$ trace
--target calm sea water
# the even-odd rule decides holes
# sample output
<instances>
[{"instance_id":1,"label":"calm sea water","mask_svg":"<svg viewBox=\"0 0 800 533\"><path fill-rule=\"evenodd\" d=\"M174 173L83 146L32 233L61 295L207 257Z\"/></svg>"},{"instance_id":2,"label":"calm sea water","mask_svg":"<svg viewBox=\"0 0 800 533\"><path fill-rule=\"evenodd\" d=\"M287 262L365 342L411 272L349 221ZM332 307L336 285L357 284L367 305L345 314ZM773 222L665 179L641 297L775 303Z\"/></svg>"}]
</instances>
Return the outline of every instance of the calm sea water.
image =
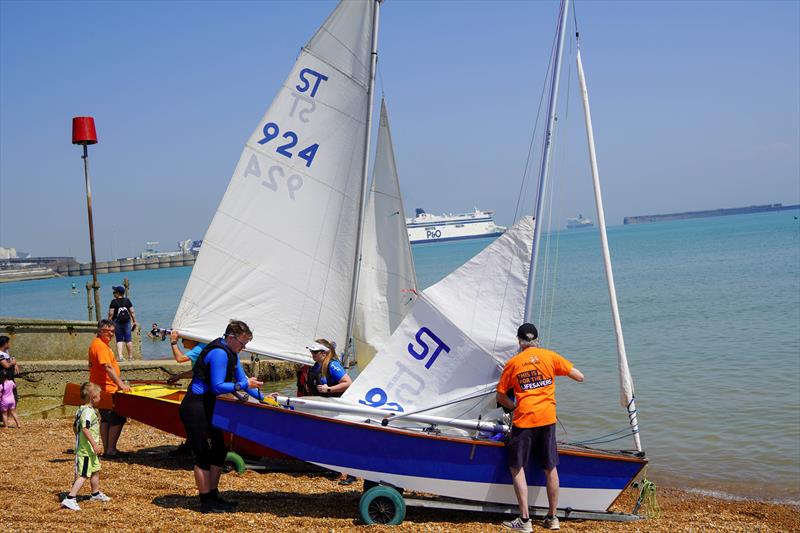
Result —
<instances>
[{"instance_id":1,"label":"calm sea water","mask_svg":"<svg viewBox=\"0 0 800 533\"><path fill-rule=\"evenodd\" d=\"M643 443L651 461L650 476L663 483L734 496L800 502L800 222L796 211L613 227L608 229L628 355L636 389ZM562 353L587 375L586 383L560 382L558 392L561 439L578 442L625 428L628 421L619 401L615 343L596 229L585 229L549 235L550 264L547 273L545 312L536 316L546 344ZM86 319L85 277L0 284L0 316ZM100 276L104 306L111 298L111 288L126 276L131 280L133 301L141 324L169 324L191 270L187 267ZM490 242L486 239L416 246L413 250L420 285L425 288L448 274ZM167 357L169 352L167 343L143 341L145 357ZM604 445L631 448L633 443L628 439ZM81 289L76 296L69 292L73 281Z\"/></svg>"}]
</instances>

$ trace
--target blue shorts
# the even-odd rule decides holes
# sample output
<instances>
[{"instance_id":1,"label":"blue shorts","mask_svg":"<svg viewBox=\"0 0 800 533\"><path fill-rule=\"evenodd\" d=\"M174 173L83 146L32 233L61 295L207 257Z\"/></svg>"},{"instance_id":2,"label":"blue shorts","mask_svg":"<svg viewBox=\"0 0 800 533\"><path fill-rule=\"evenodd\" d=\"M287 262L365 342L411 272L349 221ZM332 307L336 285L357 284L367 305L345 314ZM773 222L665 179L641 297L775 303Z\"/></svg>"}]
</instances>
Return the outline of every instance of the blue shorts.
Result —
<instances>
[{"instance_id":1,"label":"blue shorts","mask_svg":"<svg viewBox=\"0 0 800 533\"><path fill-rule=\"evenodd\" d=\"M559 464L559 460L556 439L556 425L554 423L546 426L530 428L519 428L513 425L511 436L507 444L507 454L508 466L512 468L526 467L532 461L545 470L550 470Z\"/></svg>"},{"instance_id":2,"label":"blue shorts","mask_svg":"<svg viewBox=\"0 0 800 533\"><path fill-rule=\"evenodd\" d=\"M115 322L115 332L116 342L132 342L132 336L131 331L132 325L131 321L123 322Z\"/></svg>"}]
</instances>

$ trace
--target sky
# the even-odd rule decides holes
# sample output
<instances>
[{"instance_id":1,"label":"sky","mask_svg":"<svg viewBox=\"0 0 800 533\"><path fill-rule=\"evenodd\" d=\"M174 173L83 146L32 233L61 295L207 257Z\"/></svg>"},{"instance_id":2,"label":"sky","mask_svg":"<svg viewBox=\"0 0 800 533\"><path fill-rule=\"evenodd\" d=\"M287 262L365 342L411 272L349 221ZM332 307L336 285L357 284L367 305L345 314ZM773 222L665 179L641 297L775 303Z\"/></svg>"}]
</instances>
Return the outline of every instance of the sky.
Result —
<instances>
[{"instance_id":1,"label":"sky","mask_svg":"<svg viewBox=\"0 0 800 533\"><path fill-rule=\"evenodd\" d=\"M89 245L81 148L71 144L71 117L94 116L100 143L88 148L98 261L137 255L148 241L159 241L159 250L177 249L177 240L202 238L222 197L244 145L289 72L301 48L336 5L334 1L29 2L0 0L0 245L42 256L65 255L88 261ZM800 204L800 1L671 1L625 2L577 0L576 15L591 104L607 222L620 225L624 216L774 203ZM558 12L557 1L436 1L386 0L381 7L377 92L386 96L407 216L418 206L437 214L493 209L497 223L507 225L534 209L533 184L520 196L522 178L536 179L542 126L537 118ZM582 112L577 86L574 37L566 46L553 173L560 177L551 200L556 228L578 213L596 219ZM534 152L526 169L532 136Z\"/></svg>"}]
</instances>

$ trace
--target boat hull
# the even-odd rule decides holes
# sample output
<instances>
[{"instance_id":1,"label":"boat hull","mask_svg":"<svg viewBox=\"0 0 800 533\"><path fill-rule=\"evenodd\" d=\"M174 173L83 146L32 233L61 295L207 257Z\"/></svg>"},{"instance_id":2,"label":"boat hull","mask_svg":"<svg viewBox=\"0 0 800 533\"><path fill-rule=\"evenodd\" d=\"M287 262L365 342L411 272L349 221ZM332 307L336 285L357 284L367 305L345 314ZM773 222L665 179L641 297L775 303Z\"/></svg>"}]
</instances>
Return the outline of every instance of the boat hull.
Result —
<instances>
[{"instance_id":1,"label":"boat hull","mask_svg":"<svg viewBox=\"0 0 800 533\"><path fill-rule=\"evenodd\" d=\"M179 414L180 404L186 391L178 387L166 385L162 382L141 382L132 384L131 392L102 393L98 408L115 410L118 414L179 437L186 438L186 432ZM246 456L273 458L285 458L289 456L227 432L223 435L229 450ZM80 395L80 384L67 383L62 404L79 406L83 404Z\"/></svg>"},{"instance_id":2,"label":"boat hull","mask_svg":"<svg viewBox=\"0 0 800 533\"><path fill-rule=\"evenodd\" d=\"M262 445L323 467L410 490L469 500L515 505L516 501L509 471L506 465L506 452L504 443L441 436L344 421L282 408L223 400L218 402L213 419L215 426ZM559 507L577 510L605 512L647 463L644 459L609 453L577 451L559 449L559 475L561 484ZM544 473L539 468L531 467L526 472L529 488L529 505L536 507L547 507Z\"/></svg>"}]
</instances>

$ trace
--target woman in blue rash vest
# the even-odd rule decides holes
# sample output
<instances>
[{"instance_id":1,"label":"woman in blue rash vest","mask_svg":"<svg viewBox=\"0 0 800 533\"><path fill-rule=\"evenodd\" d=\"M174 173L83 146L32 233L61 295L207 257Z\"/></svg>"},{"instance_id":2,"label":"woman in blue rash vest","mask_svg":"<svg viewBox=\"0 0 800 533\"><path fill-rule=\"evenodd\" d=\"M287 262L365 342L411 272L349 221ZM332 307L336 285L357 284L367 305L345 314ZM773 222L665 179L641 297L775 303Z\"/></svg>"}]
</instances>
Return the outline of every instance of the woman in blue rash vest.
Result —
<instances>
[{"instance_id":1,"label":"woman in blue rash vest","mask_svg":"<svg viewBox=\"0 0 800 533\"><path fill-rule=\"evenodd\" d=\"M264 397L258 389L263 383L254 378L248 378L237 355L253 337L251 330L244 322L234 320L229 323L223 336L209 343L200 354L193 368L193 378L180 407L180 417L186 429L188 443L194 455L194 477L199 493L201 513L232 511L237 504L220 498L218 483L227 452L222 432L212 426L211 421L217 396L241 391L260 401Z\"/></svg>"},{"instance_id":2,"label":"woman in blue rash vest","mask_svg":"<svg viewBox=\"0 0 800 533\"><path fill-rule=\"evenodd\" d=\"M310 352L315 363L309 370L306 385L307 395L317 395L325 397L340 397L352 383L352 379L348 375L339 360L333 343L325 339L317 339L306 347Z\"/></svg>"}]
</instances>

